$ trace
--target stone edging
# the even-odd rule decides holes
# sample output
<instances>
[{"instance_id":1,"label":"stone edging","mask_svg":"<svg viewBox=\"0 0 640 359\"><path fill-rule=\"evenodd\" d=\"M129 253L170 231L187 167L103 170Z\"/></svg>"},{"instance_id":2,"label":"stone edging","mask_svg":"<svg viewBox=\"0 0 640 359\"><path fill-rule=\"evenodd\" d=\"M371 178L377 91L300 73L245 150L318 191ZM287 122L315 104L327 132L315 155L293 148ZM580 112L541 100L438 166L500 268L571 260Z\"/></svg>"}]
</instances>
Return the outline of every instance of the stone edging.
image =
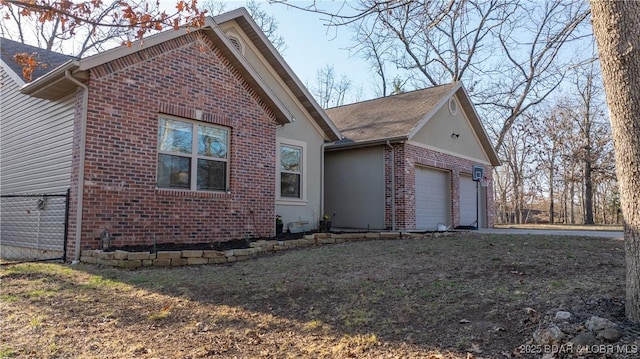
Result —
<instances>
[{"instance_id":1,"label":"stone edging","mask_svg":"<svg viewBox=\"0 0 640 359\"><path fill-rule=\"evenodd\" d=\"M262 253L276 252L290 249L363 240L422 238L431 238L451 235L455 232L414 233L406 232L373 232L371 233L344 233L340 234L328 233L317 233L309 235L305 235L303 239L282 241L272 240L261 240L251 243L250 248L228 250L224 251L204 250L160 251L154 253L148 252L131 252L119 250L108 252L100 250L82 250L80 261L86 263L104 265L123 268L156 267L228 263L249 259Z\"/></svg>"}]
</instances>

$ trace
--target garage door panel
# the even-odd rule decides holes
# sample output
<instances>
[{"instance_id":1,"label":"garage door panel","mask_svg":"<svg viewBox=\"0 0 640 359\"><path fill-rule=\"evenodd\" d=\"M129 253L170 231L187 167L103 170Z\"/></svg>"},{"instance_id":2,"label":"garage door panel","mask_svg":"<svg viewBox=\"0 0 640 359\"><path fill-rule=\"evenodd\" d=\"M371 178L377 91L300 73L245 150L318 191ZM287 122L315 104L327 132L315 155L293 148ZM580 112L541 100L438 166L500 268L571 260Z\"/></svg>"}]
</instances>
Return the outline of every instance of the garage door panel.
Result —
<instances>
[{"instance_id":1,"label":"garage door panel","mask_svg":"<svg viewBox=\"0 0 640 359\"><path fill-rule=\"evenodd\" d=\"M460 225L465 226L476 225L476 207L477 203L476 196L476 182L469 176L460 176L460 215Z\"/></svg>"},{"instance_id":2,"label":"garage door panel","mask_svg":"<svg viewBox=\"0 0 640 359\"><path fill-rule=\"evenodd\" d=\"M416 167L415 172L415 191L416 228L432 230L437 228L438 223L450 224L450 175L448 172L424 167Z\"/></svg>"}]
</instances>

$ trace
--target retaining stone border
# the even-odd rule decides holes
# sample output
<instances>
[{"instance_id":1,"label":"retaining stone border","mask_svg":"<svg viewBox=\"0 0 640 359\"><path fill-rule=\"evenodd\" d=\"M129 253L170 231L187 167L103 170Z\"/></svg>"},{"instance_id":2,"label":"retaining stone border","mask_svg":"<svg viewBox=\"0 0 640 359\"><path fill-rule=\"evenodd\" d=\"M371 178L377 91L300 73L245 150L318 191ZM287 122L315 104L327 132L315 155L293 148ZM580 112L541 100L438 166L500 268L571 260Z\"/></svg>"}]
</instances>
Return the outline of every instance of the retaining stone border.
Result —
<instances>
[{"instance_id":1,"label":"retaining stone border","mask_svg":"<svg viewBox=\"0 0 640 359\"><path fill-rule=\"evenodd\" d=\"M261 240L251 243L249 248L228 250L224 251L206 250L161 251L154 253L148 252L131 252L119 250L108 252L100 250L82 250L80 262L124 268L157 267L212 264L227 263L245 260L263 253L276 252L290 249L355 241L383 239L432 238L453 235L453 232L416 233L404 232L371 232L369 233L343 233L339 234L329 233L317 233L303 236L303 239L282 241L270 240L271 241Z\"/></svg>"}]
</instances>

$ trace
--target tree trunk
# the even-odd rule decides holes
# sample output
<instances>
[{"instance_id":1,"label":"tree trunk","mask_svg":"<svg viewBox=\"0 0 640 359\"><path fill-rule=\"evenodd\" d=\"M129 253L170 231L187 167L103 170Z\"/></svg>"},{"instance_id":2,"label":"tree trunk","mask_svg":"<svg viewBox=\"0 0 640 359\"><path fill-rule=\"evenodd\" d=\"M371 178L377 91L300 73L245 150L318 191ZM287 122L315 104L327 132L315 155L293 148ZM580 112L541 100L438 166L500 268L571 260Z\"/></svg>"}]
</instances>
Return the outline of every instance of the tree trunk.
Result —
<instances>
[{"instance_id":1,"label":"tree trunk","mask_svg":"<svg viewBox=\"0 0 640 359\"><path fill-rule=\"evenodd\" d=\"M552 160L549 177L549 222L550 224L554 224L554 187L553 183L554 175L554 164Z\"/></svg>"},{"instance_id":2,"label":"tree trunk","mask_svg":"<svg viewBox=\"0 0 640 359\"><path fill-rule=\"evenodd\" d=\"M585 161L584 172L584 197L585 215L584 224L589 225L594 225L593 202L593 186L592 169L590 156L591 156L590 150L587 149L587 160Z\"/></svg>"},{"instance_id":3,"label":"tree trunk","mask_svg":"<svg viewBox=\"0 0 640 359\"><path fill-rule=\"evenodd\" d=\"M626 261L626 316L631 322L640 323L640 190L640 117L640 44L640 1L601 1L591 0L593 31L597 41L612 131L616 163L616 170L619 183L621 205L624 222Z\"/></svg>"}]
</instances>

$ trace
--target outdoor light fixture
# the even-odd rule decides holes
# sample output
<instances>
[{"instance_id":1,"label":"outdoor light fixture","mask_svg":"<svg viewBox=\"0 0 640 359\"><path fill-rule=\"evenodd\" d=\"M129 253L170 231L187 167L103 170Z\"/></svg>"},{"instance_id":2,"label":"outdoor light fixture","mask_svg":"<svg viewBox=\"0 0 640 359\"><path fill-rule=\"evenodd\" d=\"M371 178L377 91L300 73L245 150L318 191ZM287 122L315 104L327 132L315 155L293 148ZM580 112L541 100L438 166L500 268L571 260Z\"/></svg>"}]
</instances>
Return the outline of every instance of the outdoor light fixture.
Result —
<instances>
[{"instance_id":1,"label":"outdoor light fixture","mask_svg":"<svg viewBox=\"0 0 640 359\"><path fill-rule=\"evenodd\" d=\"M456 133L452 133L451 136L451 138L459 138L460 134Z\"/></svg>"},{"instance_id":2,"label":"outdoor light fixture","mask_svg":"<svg viewBox=\"0 0 640 359\"><path fill-rule=\"evenodd\" d=\"M100 238L100 245L103 250L108 249L110 248L111 244L111 235L108 230L109 229L106 229L101 233Z\"/></svg>"}]
</instances>

